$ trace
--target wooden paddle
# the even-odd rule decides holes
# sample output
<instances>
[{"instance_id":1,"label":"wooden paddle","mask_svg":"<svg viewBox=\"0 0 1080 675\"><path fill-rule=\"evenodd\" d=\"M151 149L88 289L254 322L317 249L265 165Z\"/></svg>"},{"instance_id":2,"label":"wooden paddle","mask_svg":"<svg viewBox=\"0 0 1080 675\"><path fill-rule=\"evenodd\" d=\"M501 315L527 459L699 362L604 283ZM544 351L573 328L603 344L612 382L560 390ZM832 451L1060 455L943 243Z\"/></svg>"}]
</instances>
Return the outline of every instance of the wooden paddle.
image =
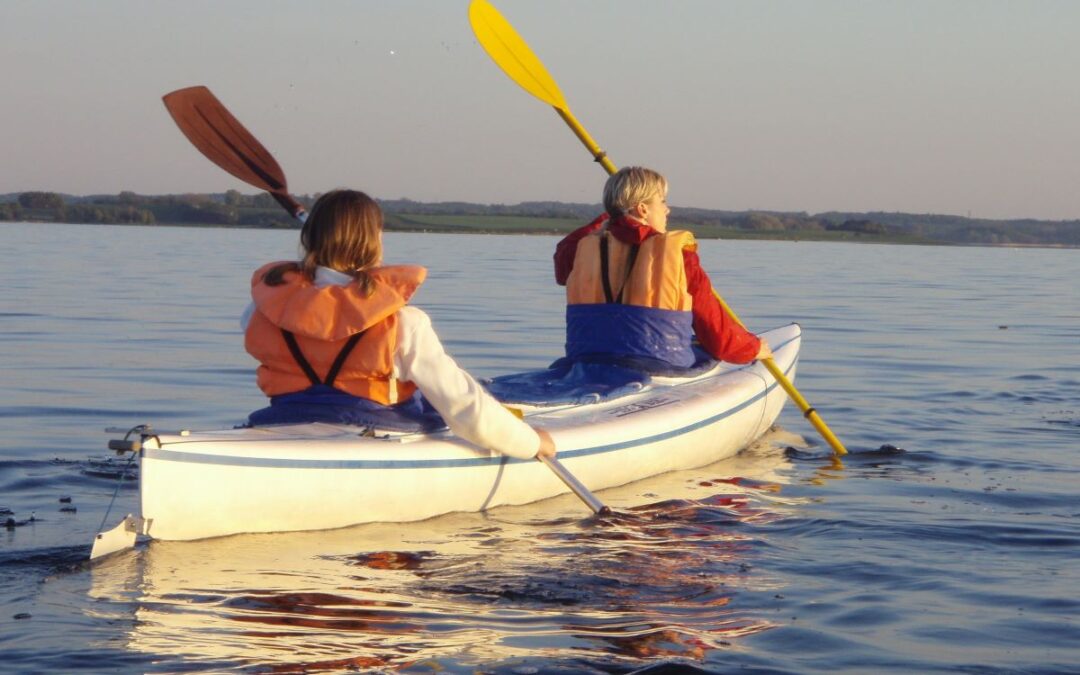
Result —
<instances>
[{"instance_id":1,"label":"wooden paddle","mask_svg":"<svg viewBox=\"0 0 1080 675\"><path fill-rule=\"evenodd\" d=\"M295 218L302 221L307 217L302 205L289 194L284 173L269 151L251 134L205 86L194 86L171 92L163 97L165 106L182 132L197 149L214 163L235 177L270 194Z\"/></svg>"},{"instance_id":2,"label":"wooden paddle","mask_svg":"<svg viewBox=\"0 0 1080 675\"><path fill-rule=\"evenodd\" d=\"M269 151L245 128L205 86L195 86L168 93L163 98L164 104L182 132L202 154L229 173L247 183L268 192L295 218L304 221L307 215L301 204L289 194L284 173ZM540 461L547 465L594 513L607 513L611 511L581 483L555 458L539 457ZM520 418L522 412L511 409Z\"/></svg>"},{"instance_id":3,"label":"wooden paddle","mask_svg":"<svg viewBox=\"0 0 1080 675\"><path fill-rule=\"evenodd\" d=\"M486 0L472 0L469 10L470 23L480 44L500 68L515 82L536 98L552 106L608 174L614 174L618 169L572 114L558 86L541 62L509 22ZM775 363L772 358L761 360L769 372L833 449L836 455L848 454L845 447ZM740 325L744 325L717 292L713 289L714 294L722 306Z\"/></svg>"}]
</instances>

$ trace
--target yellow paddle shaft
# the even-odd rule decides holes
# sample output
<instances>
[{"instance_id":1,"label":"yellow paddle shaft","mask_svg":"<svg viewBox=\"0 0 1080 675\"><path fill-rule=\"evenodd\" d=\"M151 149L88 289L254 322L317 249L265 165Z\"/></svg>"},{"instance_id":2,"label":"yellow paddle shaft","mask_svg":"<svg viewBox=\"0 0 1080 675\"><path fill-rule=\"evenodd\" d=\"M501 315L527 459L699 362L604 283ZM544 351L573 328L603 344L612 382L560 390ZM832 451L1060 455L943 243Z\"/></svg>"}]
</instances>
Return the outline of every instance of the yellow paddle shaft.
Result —
<instances>
[{"instance_id":1,"label":"yellow paddle shaft","mask_svg":"<svg viewBox=\"0 0 1080 675\"><path fill-rule=\"evenodd\" d=\"M568 109L562 107L552 106L586 147L593 156L595 161L601 164L601 165L609 175L615 174L618 169L607 156L606 154L593 139Z\"/></svg>"},{"instance_id":2,"label":"yellow paddle shaft","mask_svg":"<svg viewBox=\"0 0 1080 675\"><path fill-rule=\"evenodd\" d=\"M802 412L804 416L829 444L833 449L836 455L846 455L848 451L817 413L782 372L772 358L761 360L767 370L771 373L777 382L797 405Z\"/></svg>"},{"instance_id":3,"label":"yellow paddle shaft","mask_svg":"<svg viewBox=\"0 0 1080 675\"><path fill-rule=\"evenodd\" d=\"M814 409L789 380L772 358L760 360L776 381L802 412L804 416L829 444L837 455L844 455L848 453L845 447ZM713 293L725 311L741 326L746 326L730 308L714 288Z\"/></svg>"}]
</instances>

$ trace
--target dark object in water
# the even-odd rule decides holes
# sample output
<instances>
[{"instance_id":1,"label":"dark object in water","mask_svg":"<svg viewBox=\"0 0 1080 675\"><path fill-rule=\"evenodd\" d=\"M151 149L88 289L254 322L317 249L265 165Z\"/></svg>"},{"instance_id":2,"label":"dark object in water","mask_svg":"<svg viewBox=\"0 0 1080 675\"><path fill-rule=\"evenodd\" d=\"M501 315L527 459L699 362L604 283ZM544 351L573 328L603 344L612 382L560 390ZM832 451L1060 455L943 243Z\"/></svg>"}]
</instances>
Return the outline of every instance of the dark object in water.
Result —
<instances>
[{"instance_id":1,"label":"dark object in water","mask_svg":"<svg viewBox=\"0 0 1080 675\"><path fill-rule=\"evenodd\" d=\"M902 454L906 452L904 449L890 444L884 444L877 449L874 454L886 454L890 455L897 454Z\"/></svg>"},{"instance_id":2,"label":"dark object in water","mask_svg":"<svg viewBox=\"0 0 1080 675\"><path fill-rule=\"evenodd\" d=\"M883 444L879 448L872 450L860 450L852 451L851 455L857 455L861 457L887 455L898 455L905 454L907 451L891 444ZM812 460L821 458L821 454L805 449L799 449L788 445L784 450L785 456L794 460Z\"/></svg>"},{"instance_id":3,"label":"dark object in water","mask_svg":"<svg viewBox=\"0 0 1080 675\"><path fill-rule=\"evenodd\" d=\"M18 613L11 617L15 620L21 620L28 619L32 618L32 614L23 612L25 613Z\"/></svg>"},{"instance_id":4,"label":"dark object in water","mask_svg":"<svg viewBox=\"0 0 1080 675\"><path fill-rule=\"evenodd\" d=\"M811 449L802 449L791 446L784 447L784 453L787 458L794 460L813 460L822 458L822 454Z\"/></svg>"},{"instance_id":5,"label":"dark object in water","mask_svg":"<svg viewBox=\"0 0 1080 675\"><path fill-rule=\"evenodd\" d=\"M122 478L126 480L135 480L138 476L137 471L133 465L127 460L119 460L112 458L94 458L92 457L87 459L81 471L85 475L113 479Z\"/></svg>"},{"instance_id":6,"label":"dark object in water","mask_svg":"<svg viewBox=\"0 0 1080 675\"><path fill-rule=\"evenodd\" d=\"M21 521L17 521L12 517L8 517L4 523L5 528L10 531L17 527L20 527L37 521L36 517L36 513L32 512L29 518Z\"/></svg>"},{"instance_id":7,"label":"dark object in water","mask_svg":"<svg viewBox=\"0 0 1080 675\"><path fill-rule=\"evenodd\" d=\"M73 513L77 512L77 507L73 506L64 506L59 509L60 512Z\"/></svg>"},{"instance_id":8,"label":"dark object in water","mask_svg":"<svg viewBox=\"0 0 1080 675\"><path fill-rule=\"evenodd\" d=\"M63 496L59 498L59 502L62 503L71 503L73 499L69 496Z\"/></svg>"}]
</instances>

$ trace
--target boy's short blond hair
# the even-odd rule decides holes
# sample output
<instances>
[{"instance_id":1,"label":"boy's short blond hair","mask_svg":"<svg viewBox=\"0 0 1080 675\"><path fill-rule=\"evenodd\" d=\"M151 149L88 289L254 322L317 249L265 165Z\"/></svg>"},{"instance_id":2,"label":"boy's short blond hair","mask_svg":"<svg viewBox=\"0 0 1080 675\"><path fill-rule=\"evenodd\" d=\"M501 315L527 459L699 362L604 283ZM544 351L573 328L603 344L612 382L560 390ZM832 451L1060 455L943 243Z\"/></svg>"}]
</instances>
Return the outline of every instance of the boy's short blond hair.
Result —
<instances>
[{"instance_id":1,"label":"boy's short blond hair","mask_svg":"<svg viewBox=\"0 0 1080 675\"><path fill-rule=\"evenodd\" d=\"M634 166L621 169L609 177L605 185L603 195L603 205L608 214L614 217L622 215L639 203L646 201L657 195L666 196L668 189L667 179L660 173L647 168Z\"/></svg>"}]
</instances>

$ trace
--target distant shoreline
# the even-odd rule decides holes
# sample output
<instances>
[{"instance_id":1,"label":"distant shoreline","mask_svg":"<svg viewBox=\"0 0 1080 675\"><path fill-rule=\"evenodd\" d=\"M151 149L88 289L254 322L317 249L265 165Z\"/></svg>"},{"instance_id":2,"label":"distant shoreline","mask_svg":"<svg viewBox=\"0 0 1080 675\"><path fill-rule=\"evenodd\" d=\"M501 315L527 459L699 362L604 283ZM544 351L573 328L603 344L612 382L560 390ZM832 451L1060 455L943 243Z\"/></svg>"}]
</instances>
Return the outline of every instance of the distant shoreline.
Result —
<instances>
[{"instance_id":1,"label":"distant shoreline","mask_svg":"<svg viewBox=\"0 0 1080 675\"><path fill-rule=\"evenodd\" d=\"M1080 220L1048 221L1030 219L992 220L935 214L825 212L817 214L799 212L729 211L672 206L670 227L691 230L698 239L852 242L925 245L970 245L1003 247L1080 248ZM224 193L168 195L140 195L129 192L112 195L75 196L49 192L29 192L0 195L0 222L91 224L119 224L157 226L294 229L299 227L268 194L244 195L232 189ZM551 202L525 202L513 205L458 202L423 203L405 199L380 199L388 231L469 234L518 234L563 235L592 220L602 210L599 204ZM315 199L310 195L294 196L308 207Z\"/></svg>"},{"instance_id":2,"label":"distant shoreline","mask_svg":"<svg viewBox=\"0 0 1080 675\"><path fill-rule=\"evenodd\" d=\"M975 243L926 240L908 237L893 237L886 235L863 235L848 233L822 233L818 236L802 236L791 232L754 234L736 230L714 230L705 235L697 232L695 227L672 223L672 229L687 229L694 233L697 240L758 241L775 241L825 243L881 244L896 245L1055 249L1080 249L1080 245L1044 243ZM409 227L393 226L388 223L384 230L390 232L447 235L513 235L563 237L572 229L549 228L495 227ZM163 227L266 230L300 230L300 223L287 227L201 223L96 223L49 221L7 221L12 224L93 226L106 225L142 227Z\"/></svg>"}]
</instances>

